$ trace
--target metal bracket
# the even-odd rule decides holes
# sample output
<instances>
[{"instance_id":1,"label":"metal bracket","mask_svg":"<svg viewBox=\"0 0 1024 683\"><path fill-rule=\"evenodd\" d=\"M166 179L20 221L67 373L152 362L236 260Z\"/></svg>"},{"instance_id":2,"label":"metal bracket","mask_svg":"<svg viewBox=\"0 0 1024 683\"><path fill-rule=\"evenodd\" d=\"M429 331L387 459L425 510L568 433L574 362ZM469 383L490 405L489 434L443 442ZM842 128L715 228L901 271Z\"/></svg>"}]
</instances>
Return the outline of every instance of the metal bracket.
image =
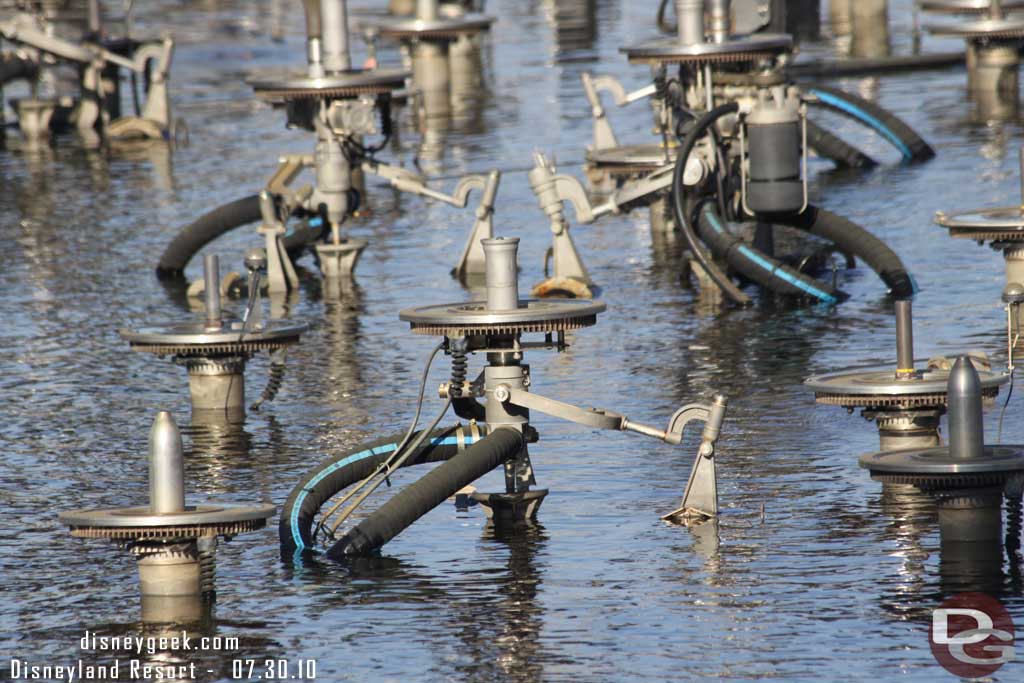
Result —
<instances>
[{"instance_id":1,"label":"metal bracket","mask_svg":"<svg viewBox=\"0 0 1024 683\"><path fill-rule=\"evenodd\" d=\"M584 72L581 77L587 98L592 108L592 115L594 122L594 144L592 149L600 150L619 146L617 140L600 99L600 91L606 91L612 94L617 105L624 106L655 94L656 90L655 85L649 85L628 94L622 85L616 78L607 75L593 76L589 72Z\"/></svg>"},{"instance_id":2,"label":"metal bracket","mask_svg":"<svg viewBox=\"0 0 1024 683\"><path fill-rule=\"evenodd\" d=\"M550 227L553 237L552 251L554 264L554 278L559 279L565 278L577 280L589 286L594 284L572 239L562 204L566 200L573 205L577 220L583 223L592 223L595 218L591 205L582 184L574 177L567 175L558 175L553 164L541 153L535 153L535 167L528 174L529 183L541 207L550 219Z\"/></svg>"},{"instance_id":3,"label":"metal bracket","mask_svg":"<svg viewBox=\"0 0 1024 683\"><path fill-rule=\"evenodd\" d=\"M284 224L279 220L274 203L273 196L269 190L265 190L260 193L260 207L262 222L257 232L265 236L265 246L267 254L267 269L268 291L272 293L286 293L290 290L297 289L299 280L292 263L283 244L283 236L286 231Z\"/></svg>"}]
</instances>

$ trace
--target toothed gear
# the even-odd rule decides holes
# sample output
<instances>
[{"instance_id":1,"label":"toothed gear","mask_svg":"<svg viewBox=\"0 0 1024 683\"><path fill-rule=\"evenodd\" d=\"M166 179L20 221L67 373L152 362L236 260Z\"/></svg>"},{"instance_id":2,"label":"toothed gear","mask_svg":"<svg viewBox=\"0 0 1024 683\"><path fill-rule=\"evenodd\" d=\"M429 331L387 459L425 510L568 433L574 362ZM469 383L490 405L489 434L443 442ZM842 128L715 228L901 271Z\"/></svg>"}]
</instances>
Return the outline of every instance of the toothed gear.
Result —
<instances>
[{"instance_id":1,"label":"toothed gear","mask_svg":"<svg viewBox=\"0 0 1024 683\"><path fill-rule=\"evenodd\" d=\"M492 311L487 309L485 302L445 304L406 309L400 312L400 319L409 323L413 333L440 336L511 335L522 333L542 333L575 330L596 324L596 316L607 308L603 302L580 299L528 299L519 301L519 309L504 311Z\"/></svg>"},{"instance_id":2,"label":"toothed gear","mask_svg":"<svg viewBox=\"0 0 1024 683\"><path fill-rule=\"evenodd\" d=\"M1024 19L1016 18L1001 18L999 19L983 19L962 24L953 24L931 25L925 26L925 30L934 35L942 36L961 37L970 40L1015 40L1024 38Z\"/></svg>"},{"instance_id":3,"label":"toothed gear","mask_svg":"<svg viewBox=\"0 0 1024 683\"><path fill-rule=\"evenodd\" d=\"M133 350L161 355L173 355L185 357L198 356L250 355L259 351L272 351L297 343L302 333L306 331L308 325L282 320L270 320L243 333L242 321L227 320L219 330L207 331L202 320L182 323L172 323L143 327L136 330L124 329L119 331L120 336L128 341Z\"/></svg>"},{"instance_id":4,"label":"toothed gear","mask_svg":"<svg viewBox=\"0 0 1024 683\"><path fill-rule=\"evenodd\" d=\"M60 513L59 519L70 528L73 536L83 538L107 538L115 540L174 539L187 539L203 537L230 536L263 528L267 520L276 514L276 506L268 504L246 506L206 505L190 506L183 512L157 514L152 512L148 506L99 510L77 510Z\"/></svg>"},{"instance_id":5,"label":"toothed gear","mask_svg":"<svg viewBox=\"0 0 1024 683\"><path fill-rule=\"evenodd\" d=\"M993 241L1019 242L1024 240L1024 207L1019 206L978 209L949 212L938 211L934 219L937 224L948 229L951 237L975 240L980 242Z\"/></svg>"},{"instance_id":6,"label":"toothed gear","mask_svg":"<svg viewBox=\"0 0 1024 683\"><path fill-rule=\"evenodd\" d=\"M687 45L681 45L676 38L661 39L637 45L620 48L620 52L626 54L630 62L661 64L684 63L697 63L702 64L756 62L777 57L790 51L793 45L791 36L784 34L773 34L766 33L747 36L734 36L720 43L710 42Z\"/></svg>"},{"instance_id":7,"label":"toothed gear","mask_svg":"<svg viewBox=\"0 0 1024 683\"><path fill-rule=\"evenodd\" d=\"M891 483L909 484L927 490L979 488L1002 485L1008 480L1024 471L1024 446L997 446L985 446L982 457L968 459L952 457L949 446L943 446L919 449L907 449L878 452L864 455L859 460L860 467L869 470L873 479Z\"/></svg>"},{"instance_id":8,"label":"toothed gear","mask_svg":"<svg viewBox=\"0 0 1024 683\"><path fill-rule=\"evenodd\" d=\"M193 542L158 541L140 540L138 541L130 541L125 544L127 552L138 557L142 557L158 555L198 559L198 550Z\"/></svg>"},{"instance_id":9,"label":"toothed gear","mask_svg":"<svg viewBox=\"0 0 1024 683\"><path fill-rule=\"evenodd\" d=\"M266 520L219 524L158 527L121 527L117 528L95 527L71 527L70 532L72 536L82 538L106 538L114 540L191 538L225 536L232 536L266 527Z\"/></svg>"},{"instance_id":10,"label":"toothed gear","mask_svg":"<svg viewBox=\"0 0 1024 683\"><path fill-rule=\"evenodd\" d=\"M184 365L190 374L203 375L212 375L235 374L243 372L246 360L245 356L233 356L212 358L204 356L200 357L190 356L175 356L175 364Z\"/></svg>"},{"instance_id":11,"label":"toothed gear","mask_svg":"<svg viewBox=\"0 0 1024 683\"><path fill-rule=\"evenodd\" d=\"M375 29L380 36L401 39L420 39L455 40L461 35L474 34L489 30L495 18L475 13L470 13L457 17L424 21L413 18L407 18L372 20L361 22L361 28Z\"/></svg>"},{"instance_id":12,"label":"toothed gear","mask_svg":"<svg viewBox=\"0 0 1024 683\"><path fill-rule=\"evenodd\" d=\"M851 408L901 408L910 409L946 405L949 370L929 370L918 373L916 379L896 380L894 371L890 369L877 369L812 376L803 383L815 393L816 402L828 405L834 405ZM998 396L999 387L1010 379L1008 374L977 369L982 388L983 399Z\"/></svg>"},{"instance_id":13,"label":"toothed gear","mask_svg":"<svg viewBox=\"0 0 1024 683\"><path fill-rule=\"evenodd\" d=\"M365 95L375 95L388 94L404 88L406 79L410 76L409 72L392 69L376 69L374 70L354 70L344 73L328 75L320 78L311 78L304 72L293 72L275 73L251 78L249 82L257 96L268 100L283 101L309 99L330 99L353 98Z\"/></svg>"},{"instance_id":14,"label":"toothed gear","mask_svg":"<svg viewBox=\"0 0 1024 683\"><path fill-rule=\"evenodd\" d=\"M976 13L980 14L990 12L990 0L917 0L920 11L933 13L954 14L971 14ZM1002 0L1001 6L1004 11L1024 8L1024 0Z\"/></svg>"}]
</instances>

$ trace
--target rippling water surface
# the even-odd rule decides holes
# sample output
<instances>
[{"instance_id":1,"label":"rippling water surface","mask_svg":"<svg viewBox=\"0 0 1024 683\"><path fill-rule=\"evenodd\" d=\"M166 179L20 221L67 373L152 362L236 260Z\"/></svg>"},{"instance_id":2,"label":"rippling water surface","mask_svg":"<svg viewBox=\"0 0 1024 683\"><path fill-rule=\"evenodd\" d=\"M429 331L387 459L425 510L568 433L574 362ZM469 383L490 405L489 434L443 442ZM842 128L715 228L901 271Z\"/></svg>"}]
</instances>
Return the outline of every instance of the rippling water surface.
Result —
<instances>
[{"instance_id":1,"label":"rippling water surface","mask_svg":"<svg viewBox=\"0 0 1024 683\"><path fill-rule=\"evenodd\" d=\"M928 649L929 610L964 582L941 564L934 512L919 500L889 500L855 461L878 444L875 429L858 416L815 404L800 382L812 372L893 360L892 310L876 277L859 269L841 282L852 298L836 309L758 307L715 314L698 304L695 290L680 285L678 245L653 244L644 211L576 229L575 237L608 306L597 327L575 334L568 354L530 353L535 390L556 399L605 407L659 426L681 404L721 391L732 399L720 454L721 521L718 530L676 528L658 520L679 501L696 445L693 435L676 448L646 439L599 432L536 415L542 441L531 449L540 484L551 489L535 530L505 537L487 528L478 507L464 514L444 504L386 547L383 559L353 566L281 563L274 528L236 538L218 552L219 603L199 632L240 638L240 650L191 653L203 680L230 680L232 658L316 659L321 680L386 681L745 680L945 680ZM287 380L277 400L236 428L190 425L184 371L165 361L130 353L115 332L125 324L188 316L182 297L157 283L152 267L175 230L205 210L260 188L282 152L312 152L310 135L284 129L282 115L255 100L243 79L250 70L302 60L302 15L290 2L278 25L268 1L140 2L140 31L172 30L178 41L171 86L175 112L189 123L192 145L169 154L163 147L94 152L64 137L53 148L31 149L15 136L0 157L0 340L0 576L0 654L40 663L77 660L85 630L108 635L143 635L134 560L103 542L72 540L55 518L60 509L136 504L146 497L145 435L156 410L169 408L183 426L191 499L282 502L306 470L323 457L403 427L411 417L419 371L433 341L411 335L396 315L403 306L468 297L450 275L472 215L372 185L371 214L354 229L372 242L359 266L357 287L339 303L325 298L310 271L285 312L312 328L289 359ZM986 123L966 94L962 69L837 81L895 111L933 143L939 158L923 166L900 166L891 147L838 120L837 131L886 163L868 174L843 174L814 163L814 201L875 231L905 259L922 289L914 305L919 358L973 348L1005 363L999 303L1003 264L998 253L949 238L930 221L934 210L1016 202L1019 122ZM646 69L627 65L616 49L652 34L653 1L595 0L591 20L580 20L566 1L488 3L497 21L484 56L488 90L479 107L444 134L444 154L420 153L422 167L435 178L503 167L496 224L498 233L522 237L523 289L537 280L550 233L523 174L535 149L552 153L577 176L591 121L579 82L584 70L614 74L639 87ZM1007 563L987 585L1024 625L1019 571ZM650 122L642 109L611 112L623 139L641 141ZM1010 400L1002 440L1024 442L1021 393ZM399 148L381 156L411 162L421 139L406 120ZM910 2L892 3L896 48L906 50ZM249 232L219 247L224 262L237 269ZM256 360L249 371L250 397L261 388L267 361ZM997 679L1020 680L1021 664L1011 664ZM997 423L992 410L985 429L994 442ZM104 653L84 653L88 662L105 662ZM501 486L493 474L480 487Z\"/></svg>"}]
</instances>

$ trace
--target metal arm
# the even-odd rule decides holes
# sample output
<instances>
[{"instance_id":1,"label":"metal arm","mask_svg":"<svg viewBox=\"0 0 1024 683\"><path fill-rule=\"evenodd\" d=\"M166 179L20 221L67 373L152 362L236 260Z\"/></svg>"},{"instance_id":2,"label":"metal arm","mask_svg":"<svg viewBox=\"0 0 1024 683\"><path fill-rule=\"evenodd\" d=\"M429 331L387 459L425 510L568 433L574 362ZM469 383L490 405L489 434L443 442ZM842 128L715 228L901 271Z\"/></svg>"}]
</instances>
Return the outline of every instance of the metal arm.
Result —
<instances>
[{"instance_id":1,"label":"metal arm","mask_svg":"<svg viewBox=\"0 0 1024 683\"><path fill-rule=\"evenodd\" d=\"M589 72L584 72L581 78L588 101L592 108L592 114L594 122L594 142L593 149L605 149L618 146L617 140L600 99L600 91L604 90L613 94L616 105L623 106L653 95L656 91L655 86L650 85L633 92L627 93L621 83L613 77L605 75L593 76Z\"/></svg>"}]
</instances>

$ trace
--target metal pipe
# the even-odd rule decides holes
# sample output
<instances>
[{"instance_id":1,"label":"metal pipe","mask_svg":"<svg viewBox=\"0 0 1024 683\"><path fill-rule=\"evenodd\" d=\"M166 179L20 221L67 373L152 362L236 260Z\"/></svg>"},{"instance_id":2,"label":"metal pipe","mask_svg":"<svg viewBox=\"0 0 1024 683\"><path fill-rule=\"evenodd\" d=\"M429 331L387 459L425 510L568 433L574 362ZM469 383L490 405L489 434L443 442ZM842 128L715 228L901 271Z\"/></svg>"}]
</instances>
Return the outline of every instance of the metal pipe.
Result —
<instances>
[{"instance_id":1,"label":"metal pipe","mask_svg":"<svg viewBox=\"0 0 1024 683\"><path fill-rule=\"evenodd\" d=\"M975 459L984 457L984 446L981 385L978 375L972 364L966 356L959 356L950 372L948 383L949 448L951 457L959 459Z\"/></svg>"},{"instance_id":2,"label":"metal pipe","mask_svg":"<svg viewBox=\"0 0 1024 683\"><path fill-rule=\"evenodd\" d=\"M725 42L728 38L730 30L730 10L731 0L707 0L708 9L710 17L710 32L711 40L716 43L720 43Z\"/></svg>"},{"instance_id":3,"label":"metal pipe","mask_svg":"<svg viewBox=\"0 0 1024 683\"><path fill-rule=\"evenodd\" d=\"M306 24L307 42L307 60L309 77L323 77L322 52L322 32L320 0L303 0L303 6Z\"/></svg>"},{"instance_id":4,"label":"metal pipe","mask_svg":"<svg viewBox=\"0 0 1024 683\"><path fill-rule=\"evenodd\" d=\"M1024 207L1024 146L1022 146L1019 151L1019 157L1020 173L1019 180L1021 184L1021 206Z\"/></svg>"},{"instance_id":5,"label":"metal pipe","mask_svg":"<svg viewBox=\"0 0 1024 683\"><path fill-rule=\"evenodd\" d=\"M495 311L515 310L519 307L517 257L519 238L497 238L481 240L485 258L486 303L488 310Z\"/></svg>"},{"instance_id":6,"label":"metal pipe","mask_svg":"<svg viewBox=\"0 0 1024 683\"><path fill-rule=\"evenodd\" d=\"M703 0L676 0L677 28L678 40L683 45L691 45L704 43L704 23Z\"/></svg>"},{"instance_id":7,"label":"metal pipe","mask_svg":"<svg viewBox=\"0 0 1024 683\"><path fill-rule=\"evenodd\" d=\"M206 325L208 329L219 329L222 325L222 318L220 292L219 263L219 257L215 254L205 254L204 259L204 293L206 312Z\"/></svg>"},{"instance_id":8,"label":"metal pipe","mask_svg":"<svg viewBox=\"0 0 1024 683\"><path fill-rule=\"evenodd\" d=\"M418 20L423 21L435 21L438 17L438 0L417 0L416 5L416 15Z\"/></svg>"},{"instance_id":9,"label":"metal pipe","mask_svg":"<svg viewBox=\"0 0 1024 683\"><path fill-rule=\"evenodd\" d=\"M897 360L896 379L902 379L913 378L914 372L912 316L912 305L910 300L899 300L895 302L896 326Z\"/></svg>"},{"instance_id":10,"label":"metal pipe","mask_svg":"<svg viewBox=\"0 0 1024 683\"><path fill-rule=\"evenodd\" d=\"M989 9L989 19L996 20L1003 18L1003 13L1001 4L1001 0L990 0Z\"/></svg>"},{"instance_id":11,"label":"metal pipe","mask_svg":"<svg viewBox=\"0 0 1024 683\"><path fill-rule=\"evenodd\" d=\"M149 475L150 509L153 514L165 514L185 511L185 506L183 449L179 429L170 413L166 411L159 411L153 423L149 438Z\"/></svg>"},{"instance_id":12,"label":"metal pipe","mask_svg":"<svg viewBox=\"0 0 1024 683\"><path fill-rule=\"evenodd\" d=\"M322 60L324 68L328 73L334 73L346 71L351 68L347 19L347 0L321 0L322 44Z\"/></svg>"}]
</instances>

